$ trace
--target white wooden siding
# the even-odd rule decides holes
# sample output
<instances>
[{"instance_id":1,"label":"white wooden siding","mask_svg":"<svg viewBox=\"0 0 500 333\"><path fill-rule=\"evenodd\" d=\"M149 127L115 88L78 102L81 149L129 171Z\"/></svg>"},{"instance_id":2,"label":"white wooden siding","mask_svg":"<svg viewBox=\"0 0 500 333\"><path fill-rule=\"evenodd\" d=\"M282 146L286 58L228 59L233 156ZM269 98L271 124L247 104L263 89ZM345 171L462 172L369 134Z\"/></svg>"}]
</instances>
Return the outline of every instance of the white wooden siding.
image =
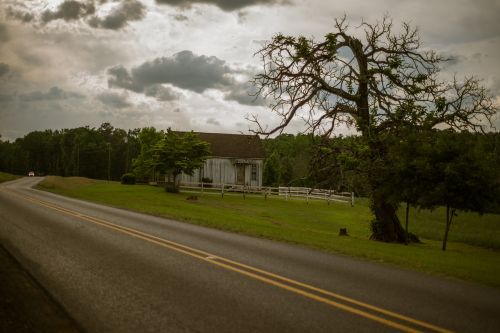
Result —
<instances>
[{"instance_id":1,"label":"white wooden siding","mask_svg":"<svg viewBox=\"0 0 500 333\"><path fill-rule=\"evenodd\" d=\"M205 161L205 164L202 170L196 170L192 176L182 174L180 178L180 183L200 182L202 177L210 178L215 183L232 184L236 184L236 178L237 180L235 159L223 158L210 158ZM245 184L252 186L262 186L263 159L246 159L246 162L251 163L251 164L245 164ZM255 164L257 168L257 180L251 180L251 165Z\"/></svg>"}]
</instances>

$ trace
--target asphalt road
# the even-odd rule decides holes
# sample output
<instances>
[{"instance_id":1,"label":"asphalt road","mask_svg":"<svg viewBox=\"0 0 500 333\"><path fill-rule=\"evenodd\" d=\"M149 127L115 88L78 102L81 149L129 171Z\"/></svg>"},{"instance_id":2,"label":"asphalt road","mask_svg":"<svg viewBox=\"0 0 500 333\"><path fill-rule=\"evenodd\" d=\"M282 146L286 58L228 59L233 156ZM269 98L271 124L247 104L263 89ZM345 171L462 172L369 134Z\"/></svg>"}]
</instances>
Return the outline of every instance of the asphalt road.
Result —
<instances>
[{"instance_id":1,"label":"asphalt road","mask_svg":"<svg viewBox=\"0 0 500 333\"><path fill-rule=\"evenodd\" d=\"M459 332L500 332L500 290L463 282L433 277L384 265L324 253L296 246L238 235L76 200L30 189L41 178L25 178L0 185L0 241L87 332L390 332L394 331Z\"/></svg>"}]
</instances>

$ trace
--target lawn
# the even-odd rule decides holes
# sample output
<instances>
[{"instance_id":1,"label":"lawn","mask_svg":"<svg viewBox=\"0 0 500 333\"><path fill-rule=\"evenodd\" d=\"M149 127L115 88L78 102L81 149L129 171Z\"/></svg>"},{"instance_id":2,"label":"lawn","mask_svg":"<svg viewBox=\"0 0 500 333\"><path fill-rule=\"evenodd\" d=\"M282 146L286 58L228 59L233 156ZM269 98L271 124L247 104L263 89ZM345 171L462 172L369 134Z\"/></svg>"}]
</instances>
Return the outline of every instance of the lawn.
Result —
<instances>
[{"instance_id":1,"label":"lawn","mask_svg":"<svg viewBox=\"0 0 500 333\"><path fill-rule=\"evenodd\" d=\"M144 185L124 185L114 182L98 181L80 178L47 177L38 188L73 197L201 225L244 234L297 244L330 252L340 253L444 276L462 279L500 287L500 216L490 214L480 215L469 213L460 214L452 226L447 252L440 251L442 233L444 232L444 212L441 208L434 211L412 211L410 218L410 229L422 238L423 244L402 245L370 241L369 222L371 218L367 200L357 199L355 207L341 203L332 203L328 204L323 201L286 200L274 197L266 200L259 196L246 196L232 195L196 194L199 200L186 200L192 193L169 194L163 188ZM343 237L338 235L340 228L348 228L349 237Z\"/></svg>"},{"instance_id":2,"label":"lawn","mask_svg":"<svg viewBox=\"0 0 500 333\"><path fill-rule=\"evenodd\" d=\"M8 181L17 179L21 177L22 176L13 175L8 173L0 172L0 183Z\"/></svg>"}]
</instances>

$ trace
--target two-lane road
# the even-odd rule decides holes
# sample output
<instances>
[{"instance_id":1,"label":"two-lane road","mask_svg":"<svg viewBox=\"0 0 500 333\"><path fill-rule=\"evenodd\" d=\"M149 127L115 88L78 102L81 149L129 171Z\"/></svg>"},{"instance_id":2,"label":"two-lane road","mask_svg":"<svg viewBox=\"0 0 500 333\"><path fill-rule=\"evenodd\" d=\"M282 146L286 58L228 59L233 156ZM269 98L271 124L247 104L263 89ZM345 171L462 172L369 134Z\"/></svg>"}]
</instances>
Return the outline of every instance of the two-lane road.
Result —
<instances>
[{"instance_id":1,"label":"two-lane road","mask_svg":"<svg viewBox=\"0 0 500 333\"><path fill-rule=\"evenodd\" d=\"M426 275L280 243L238 235L76 200L30 189L40 178L26 178L0 185L0 240L87 332L364 332L417 331L438 332L456 331L465 332L500 332L500 290L461 282L430 277Z\"/></svg>"}]
</instances>

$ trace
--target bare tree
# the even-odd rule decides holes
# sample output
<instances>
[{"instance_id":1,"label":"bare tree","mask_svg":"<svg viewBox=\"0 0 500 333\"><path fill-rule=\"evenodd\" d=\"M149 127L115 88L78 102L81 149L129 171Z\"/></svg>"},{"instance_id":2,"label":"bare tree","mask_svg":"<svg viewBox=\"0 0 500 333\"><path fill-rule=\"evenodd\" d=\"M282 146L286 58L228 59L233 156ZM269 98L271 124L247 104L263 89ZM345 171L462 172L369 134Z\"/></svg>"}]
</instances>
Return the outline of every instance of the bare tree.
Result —
<instances>
[{"instance_id":1,"label":"bare tree","mask_svg":"<svg viewBox=\"0 0 500 333\"><path fill-rule=\"evenodd\" d=\"M256 116L250 117L257 127L255 132L266 135L283 131L295 117L304 118L308 130L327 136L332 135L336 127L342 123L356 128L367 141L371 150L373 163L379 158L380 150L379 134L407 124L425 128L446 127L461 130L481 130L488 124L497 107L476 78L472 77L461 80L453 79L451 83L439 82L440 63L447 60L431 50L424 50L417 30L406 23L396 30L391 19L387 17L376 23L363 22L352 33L345 16L335 20L334 32L327 34L322 42L312 38L277 35L255 54L260 55L264 70L253 79L259 94L273 101L270 106L281 118L281 123L272 129L259 122ZM397 204L387 202L382 194L377 192L377 168L371 168L372 210L383 231L373 234L373 238L386 241L405 241L405 236L396 214Z\"/></svg>"}]
</instances>

